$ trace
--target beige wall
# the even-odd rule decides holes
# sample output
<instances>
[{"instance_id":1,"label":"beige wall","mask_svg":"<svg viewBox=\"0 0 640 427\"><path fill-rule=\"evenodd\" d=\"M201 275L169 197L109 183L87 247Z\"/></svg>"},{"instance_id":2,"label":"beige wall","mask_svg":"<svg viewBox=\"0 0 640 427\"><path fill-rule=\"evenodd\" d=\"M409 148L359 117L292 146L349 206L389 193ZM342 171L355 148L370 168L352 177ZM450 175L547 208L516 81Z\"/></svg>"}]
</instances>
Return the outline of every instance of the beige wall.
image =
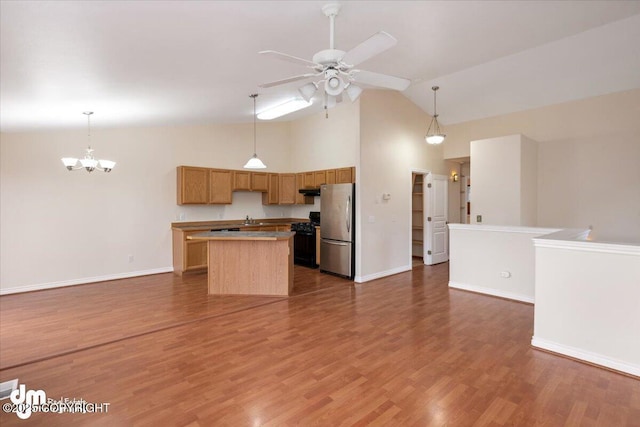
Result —
<instances>
[{"instance_id":1,"label":"beige wall","mask_svg":"<svg viewBox=\"0 0 640 427\"><path fill-rule=\"evenodd\" d=\"M110 130L95 129L92 135L92 144L97 156L117 161L117 165L111 173L77 171L69 173L58 159L65 156L81 156L86 145L86 134L82 130L29 133L0 134L0 233L1 239L0 285L2 290L22 286L63 283L167 269L171 267L170 223L182 212L188 220L242 218L246 215L257 217L289 216L290 208L262 206L259 194L234 193L234 205L218 206L180 207L176 205L176 167L181 164L240 169L253 151L253 124L239 124L192 127L137 128ZM272 171L290 171L289 123L258 123L258 153ZM129 263L129 254L134 256L133 262Z\"/></svg>"},{"instance_id":2,"label":"beige wall","mask_svg":"<svg viewBox=\"0 0 640 427\"><path fill-rule=\"evenodd\" d=\"M360 108L359 101L353 103L345 101L329 111L328 119L323 112L290 122L290 153L292 172L355 166L359 174L359 152L360 144L359 121ZM292 216L298 218L307 218L310 210L320 211L320 197L314 197L314 205L303 205L291 207Z\"/></svg>"},{"instance_id":3,"label":"beige wall","mask_svg":"<svg viewBox=\"0 0 640 427\"><path fill-rule=\"evenodd\" d=\"M360 173L359 214L360 222L355 229L361 240L360 269L357 274L362 281L410 268L411 258L410 234L411 218L411 170L424 170L443 175L450 175L450 169L442 159L443 146L430 146L423 141L429 116L399 93L380 90L367 90L361 95L360 126ZM382 193L392 194L389 201L382 200Z\"/></svg>"},{"instance_id":4,"label":"beige wall","mask_svg":"<svg viewBox=\"0 0 640 427\"><path fill-rule=\"evenodd\" d=\"M459 158L470 156L469 141L519 133L524 134L538 142L538 213L538 226L585 228L592 225L595 238L602 240L640 242L640 119L640 89L577 101L501 116L458 124L446 127L447 139L444 145L444 158ZM475 178L472 174L472 199L474 194Z\"/></svg>"},{"instance_id":5,"label":"beige wall","mask_svg":"<svg viewBox=\"0 0 640 427\"><path fill-rule=\"evenodd\" d=\"M471 141L471 173L473 177L473 203L471 207L471 222L475 224L479 215L482 216L482 224L525 226L535 226L537 221L537 143L523 135L508 136Z\"/></svg>"}]
</instances>

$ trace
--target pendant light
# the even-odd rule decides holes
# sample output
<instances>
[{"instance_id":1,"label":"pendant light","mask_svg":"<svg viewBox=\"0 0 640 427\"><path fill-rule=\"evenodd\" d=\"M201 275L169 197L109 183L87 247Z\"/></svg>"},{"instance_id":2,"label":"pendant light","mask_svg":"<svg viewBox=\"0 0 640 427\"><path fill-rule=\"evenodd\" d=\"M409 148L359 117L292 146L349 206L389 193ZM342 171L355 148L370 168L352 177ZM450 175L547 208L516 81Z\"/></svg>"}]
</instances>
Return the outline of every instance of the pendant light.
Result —
<instances>
[{"instance_id":1,"label":"pendant light","mask_svg":"<svg viewBox=\"0 0 640 427\"><path fill-rule=\"evenodd\" d=\"M256 150L256 98L259 94L251 94L250 97L253 98L254 108L253 114L254 136L254 151L253 155L247 162L244 166L245 169L263 169L267 166L257 157Z\"/></svg>"},{"instance_id":2,"label":"pendant light","mask_svg":"<svg viewBox=\"0 0 640 427\"><path fill-rule=\"evenodd\" d=\"M440 86L433 86L432 89L434 93L434 114L431 122L428 129L425 139L427 143L436 145L440 144L445 140L446 135L441 132L440 126L437 119L438 116L436 108L436 93Z\"/></svg>"},{"instance_id":3,"label":"pendant light","mask_svg":"<svg viewBox=\"0 0 640 427\"><path fill-rule=\"evenodd\" d=\"M81 159L66 157L61 159L65 167L70 171L84 169L88 172L91 172L96 169L105 172L109 172L112 170L116 163L112 161L102 159L96 160L93 155L94 150L91 148L90 141L90 118L93 113L94 112L88 111L82 113L87 116L88 142L88 147L84 156L85 157Z\"/></svg>"}]
</instances>

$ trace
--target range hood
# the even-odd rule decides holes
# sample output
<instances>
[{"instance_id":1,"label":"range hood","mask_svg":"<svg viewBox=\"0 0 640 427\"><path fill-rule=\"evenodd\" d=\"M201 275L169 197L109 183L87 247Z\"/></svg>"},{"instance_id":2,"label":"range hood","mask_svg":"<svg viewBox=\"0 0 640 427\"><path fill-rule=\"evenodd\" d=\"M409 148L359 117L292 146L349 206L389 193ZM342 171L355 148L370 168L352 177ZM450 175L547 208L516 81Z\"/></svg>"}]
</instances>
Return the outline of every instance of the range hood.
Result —
<instances>
[{"instance_id":1,"label":"range hood","mask_svg":"<svg viewBox=\"0 0 640 427\"><path fill-rule=\"evenodd\" d=\"M315 188L313 189L299 189L299 193L304 195L305 196L320 196L320 188Z\"/></svg>"}]
</instances>

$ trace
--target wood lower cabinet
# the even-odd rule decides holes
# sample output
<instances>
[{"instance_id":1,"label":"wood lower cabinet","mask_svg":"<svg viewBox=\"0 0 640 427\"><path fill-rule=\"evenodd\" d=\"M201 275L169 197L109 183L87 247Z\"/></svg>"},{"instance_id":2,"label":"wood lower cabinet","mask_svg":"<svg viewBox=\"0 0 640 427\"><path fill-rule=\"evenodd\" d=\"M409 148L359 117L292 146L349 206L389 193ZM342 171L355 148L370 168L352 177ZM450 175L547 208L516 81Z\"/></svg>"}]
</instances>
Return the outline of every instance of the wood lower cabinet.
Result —
<instances>
[{"instance_id":1,"label":"wood lower cabinet","mask_svg":"<svg viewBox=\"0 0 640 427\"><path fill-rule=\"evenodd\" d=\"M180 275L185 272L196 271L206 269L207 265L207 247L206 242L193 240L188 240L187 236L194 234L208 231L208 229L184 231L177 229L172 229L173 253L173 263L174 273Z\"/></svg>"},{"instance_id":2,"label":"wood lower cabinet","mask_svg":"<svg viewBox=\"0 0 640 427\"><path fill-rule=\"evenodd\" d=\"M296 204L296 174L278 174L279 181L278 188L279 193L278 204Z\"/></svg>"},{"instance_id":3,"label":"wood lower cabinet","mask_svg":"<svg viewBox=\"0 0 640 427\"><path fill-rule=\"evenodd\" d=\"M211 204L232 204L232 189L233 171L229 170L215 169L210 169L210 185L209 198L208 202Z\"/></svg>"},{"instance_id":4,"label":"wood lower cabinet","mask_svg":"<svg viewBox=\"0 0 640 427\"><path fill-rule=\"evenodd\" d=\"M194 204L207 204L209 199L209 169L197 167L179 166L177 169L177 205Z\"/></svg>"}]
</instances>

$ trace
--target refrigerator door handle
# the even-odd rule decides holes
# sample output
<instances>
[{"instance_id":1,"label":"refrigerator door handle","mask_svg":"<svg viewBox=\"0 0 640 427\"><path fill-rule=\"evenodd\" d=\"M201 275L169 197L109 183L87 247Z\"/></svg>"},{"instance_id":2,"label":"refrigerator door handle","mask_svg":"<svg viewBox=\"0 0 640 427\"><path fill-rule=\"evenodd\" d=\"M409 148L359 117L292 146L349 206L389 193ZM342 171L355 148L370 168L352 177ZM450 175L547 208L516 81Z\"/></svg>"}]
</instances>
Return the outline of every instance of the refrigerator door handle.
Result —
<instances>
[{"instance_id":1,"label":"refrigerator door handle","mask_svg":"<svg viewBox=\"0 0 640 427\"><path fill-rule=\"evenodd\" d=\"M348 196L347 198L346 211L346 224L347 232L350 232L350 214L349 216L350 210L351 200L351 196Z\"/></svg>"},{"instance_id":2,"label":"refrigerator door handle","mask_svg":"<svg viewBox=\"0 0 640 427\"><path fill-rule=\"evenodd\" d=\"M322 241L327 244L339 246L348 246L348 243L339 242L327 240L323 239Z\"/></svg>"}]
</instances>

